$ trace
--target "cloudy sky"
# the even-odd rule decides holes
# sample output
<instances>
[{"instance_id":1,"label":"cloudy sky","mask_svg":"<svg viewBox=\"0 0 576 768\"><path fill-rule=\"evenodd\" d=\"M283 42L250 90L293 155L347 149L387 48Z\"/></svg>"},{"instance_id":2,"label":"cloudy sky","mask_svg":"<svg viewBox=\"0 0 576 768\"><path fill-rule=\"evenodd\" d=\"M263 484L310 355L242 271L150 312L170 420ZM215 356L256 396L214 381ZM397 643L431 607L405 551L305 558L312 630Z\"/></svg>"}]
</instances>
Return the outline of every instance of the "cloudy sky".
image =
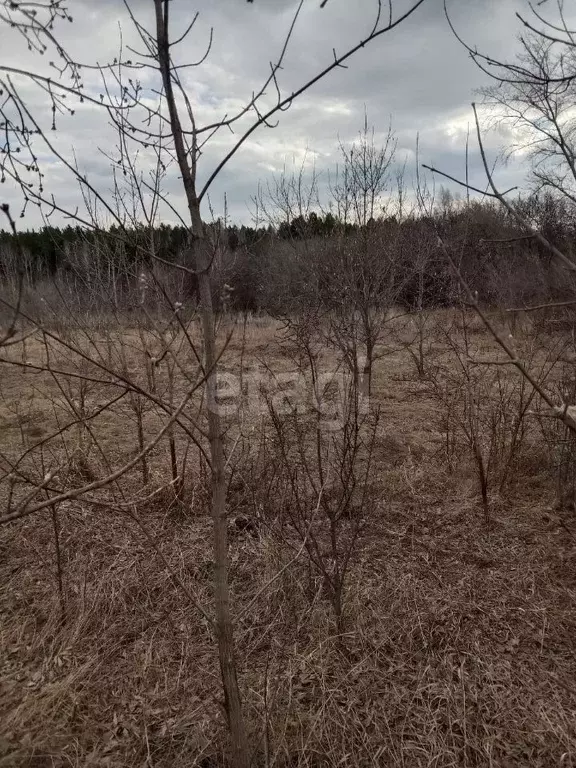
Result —
<instances>
[{"instance_id":1,"label":"cloudy sky","mask_svg":"<svg viewBox=\"0 0 576 768\"><path fill-rule=\"evenodd\" d=\"M486 80L448 28L441 0L428 0L405 22L377 39L313 87L280 117L276 128L259 127L210 187L210 203L216 216L222 213L225 197L230 220L248 223L254 211L253 200L259 185L264 188L285 168L316 168L322 189L328 186L328 171L338 163L339 144L353 141L364 122L365 111L378 139L384 136L390 122L397 137L397 164L406 162L408 186L414 177L416 138L419 134L421 161L436 166L453 175L463 177L466 134L472 119L470 103ZM201 66L182 70L182 77L199 125L213 122L243 106L270 71L270 62L277 59L298 4L291 0L174 0L171 5L173 36L179 36L198 10L199 17L186 43L175 52L176 63L187 64L203 56L212 28L213 39L209 57ZM333 60L333 50L340 54L364 37L374 23L377 0L329 0L321 10L319 0L304 0L278 82L286 96ZM68 0L73 23L56 26L56 33L72 57L86 63L105 63L117 56L120 37L125 47L131 45L143 50L121 0ZM102 109L75 102L75 116L59 116L56 133L48 130L48 137L65 156L73 160L103 196L109 200L113 184L107 152L115 156L117 140ZM527 0L447 0L452 21L465 40L493 57L510 57L520 30L516 10L527 11ZM53 195L63 207L82 211L83 201L73 176L55 160L48 147L35 144L45 172L46 194ZM0 63L54 75L48 66L50 57L30 54L15 31L0 23ZM199 163L199 182L205 180L253 118L249 116L236 125L236 134L222 128L205 146ZM15 78L28 107L49 130L52 116L41 93L28 82ZM177 170L169 167L162 187L177 211L184 211ZM522 162L500 168L498 179L503 187L522 182ZM152 0L132 0L131 7L140 22L152 29ZM156 79L147 69L133 75L141 80L146 98L153 104ZM21 198L9 182L0 187L0 202L9 202L15 210ZM485 186L476 150L470 149L471 182ZM86 91L97 96L103 89L96 71L85 74ZM493 159L508 137L492 133L485 139ZM21 225L30 228L41 224L40 212L30 207ZM410 5L409 0L394 0L394 14L399 17ZM262 104L272 103L276 92L271 87ZM172 223L177 216L164 208L163 219ZM149 169L143 156L140 168Z\"/></svg>"}]
</instances>

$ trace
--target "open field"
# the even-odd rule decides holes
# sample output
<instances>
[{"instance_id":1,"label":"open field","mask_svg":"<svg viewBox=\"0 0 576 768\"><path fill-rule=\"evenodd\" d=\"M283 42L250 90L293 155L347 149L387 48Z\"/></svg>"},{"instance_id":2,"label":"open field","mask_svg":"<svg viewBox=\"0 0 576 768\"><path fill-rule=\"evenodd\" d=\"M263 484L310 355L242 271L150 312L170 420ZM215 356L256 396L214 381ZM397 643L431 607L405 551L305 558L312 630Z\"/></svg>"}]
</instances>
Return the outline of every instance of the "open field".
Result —
<instances>
[{"instance_id":1,"label":"open field","mask_svg":"<svg viewBox=\"0 0 576 768\"><path fill-rule=\"evenodd\" d=\"M460 362L441 331L459 319L446 311L433 316L426 337L427 373L420 377L406 343L394 343L376 364L370 410L378 411L363 522L346 579L342 630L338 634L323 582L281 514L286 500L265 417L229 421L232 592L240 676L255 766L542 766L576 766L576 522L572 503L558 504L558 437L528 392L518 391L519 375L508 366L484 366L474 366L474 391L485 397L472 424L484 428L502 403L506 414L523 407L521 435L510 450L512 426L495 426L487 510L483 508L474 453L457 419L471 411L459 408ZM212 767L224 764L227 738L215 644L198 605L210 612L213 564L206 472L197 449L177 424L173 441L183 479L171 484L170 432L109 489L96 489L0 528L0 766ZM154 356L154 337L132 329L99 335L70 332L70 347L86 350L92 361L39 336L4 352L0 383L1 499L26 494L31 482L55 465L66 467L54 477L58 490L93 482L125 464L166 421L161 408L134 399L106 381L105 367L122 368L145 389L177 404L195 376L191 348L183 346L169 376L168 363L147 368L143 345ZM237 328L222 357L224 370L237 374L254 366L289 372L293 363L277 323L253 320ZM547 370L546 350L562 349L558 337L536 338L531 329L519 343L537 371ZM499 357L495 345L474 318L466 318L467 348L482 359ZM191 425L202 404L197 391L183 412ZM17 460L20 482L10 480L8 470ZM58 370L79 372L77 380L57 375ZM21 368L22 360L50 371ZM411 337L403 327L396 338ZM255 525L234 525L237 518Z\"/></svg>"}]
</instances>

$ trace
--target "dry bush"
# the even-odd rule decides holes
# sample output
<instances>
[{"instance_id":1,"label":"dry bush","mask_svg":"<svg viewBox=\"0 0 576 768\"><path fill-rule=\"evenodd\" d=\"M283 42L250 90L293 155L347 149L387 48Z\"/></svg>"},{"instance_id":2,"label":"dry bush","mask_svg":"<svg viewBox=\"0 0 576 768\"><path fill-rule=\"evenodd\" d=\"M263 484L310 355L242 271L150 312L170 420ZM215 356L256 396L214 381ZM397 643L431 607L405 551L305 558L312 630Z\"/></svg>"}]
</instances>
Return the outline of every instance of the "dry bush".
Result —
<instances>
[{"instance_id":1,"label":"dry bush","mask_svg":"<svg viewBox=\"0 0 576 768\"><path fill-rule=\"evenodd\" d=\"M576 477L575 473L576 459L576 435L566 425L544 413L540 415L538 422L541 429L546 458L556 482L556 499L554 504L558 509L573 510L576 500ZM556 384L563 401L571 403L576 401L576 371L574 362L569 358L560 361Z\"/></svg>"},{"instance_id":2,"label":"dry bush","mask_svg":"<svg viewBox=\"0 0 576 768\"><path fill-rule=\"evenodd\" d=\"M439 418L444 440L444 453L451 473L459 466L463 450L475 466L485 518L488 523L491 517L491 497L501 496L510 485L516 490L523 478L522 460L530 435L534 433L534 411L539 409L539 395L526 379L517 375L507 361L498 360L498 351L485 332L482 340L475 325L470 328L470 315L463 310L460 317L450 329L443 329L445 353L437 357L428 375L428 390L440 406ZM541 348L541 338L533 336L524 343L522 353L538 382L549 384L559 363L560 344L544 353Z\"/></svg>"}]
</instances>

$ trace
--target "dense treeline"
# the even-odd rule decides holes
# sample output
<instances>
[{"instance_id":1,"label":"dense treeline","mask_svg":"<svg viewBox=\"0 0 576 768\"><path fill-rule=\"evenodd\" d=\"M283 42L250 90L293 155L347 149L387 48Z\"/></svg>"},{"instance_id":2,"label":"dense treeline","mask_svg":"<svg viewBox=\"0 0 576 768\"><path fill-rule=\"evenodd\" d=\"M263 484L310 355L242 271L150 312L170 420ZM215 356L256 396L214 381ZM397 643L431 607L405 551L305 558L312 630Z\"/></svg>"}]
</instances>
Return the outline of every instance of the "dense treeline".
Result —
<instances>
[{"instance_id":1,"label":"dense treeline","mask_svg":"<svg viewBox=\"0 0 576 768\"><path fill-rule=\"evenodd\" d=\"M524 233L510 216L492 201L473 201L465 205L445 193L430 215L371 218L364 226L341 221L332 214L313 213L263 227L209 225L215 246L215 299L231 308L243 311L288 311L296 305L318 303L333 309L353 294L372 304L401 304L412 308L455 304L459 291L446 258L446 248L459 264L470 285L487 304L522 303L563 298L572 287L566 284L567 276L556 269L548 250ZM146 228L123 231L116 228L96 233L76 227L49 228L19 233L17 242L11 233L0 231L0 273L5 282L22 272L29 287L41 291L51 282L75 287L77 291L96 293L100 301L111 301L116 308L129 307L140 295L143 277L150 274L152 267L170 272L169 264L175 262L187 268L175 284L175 301L195 298L196 279L187 258L187 230L163 224L153 232ZM564 201L549 194L533 195L516 202L524 217L564 252L572 253L576 232L576 222Z\"/></svg>"}]
</instances>

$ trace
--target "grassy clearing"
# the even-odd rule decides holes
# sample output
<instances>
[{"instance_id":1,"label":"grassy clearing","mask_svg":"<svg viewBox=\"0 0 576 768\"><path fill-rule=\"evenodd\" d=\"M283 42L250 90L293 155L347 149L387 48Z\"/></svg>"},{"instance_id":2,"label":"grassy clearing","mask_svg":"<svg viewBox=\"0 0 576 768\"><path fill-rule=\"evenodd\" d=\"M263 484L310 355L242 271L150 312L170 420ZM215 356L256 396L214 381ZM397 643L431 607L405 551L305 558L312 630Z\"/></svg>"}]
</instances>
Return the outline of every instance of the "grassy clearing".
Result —
<instances>
[{"instance_id":1,"label":"grassy clearing","mask_svg":"<svg viewBox=\"0 0 576 768\"><path fill-rule=\"evenodd\" d=\"M280 484L265 486L259 470L260 423L244 423L229 435L237 450L228 501L234 516L259 514L257 531L231 527L232 582L243 693L256 766L568 766L576 764L576 612L576 524L571 510L551 509L556 496L554 459L533 416L507 488L491 494L492 523L484 523L474 462L464 443L458 441L452 473L448 468L441 406L417 374L409 354L401 349L378 361L373 399L382 409L371 476L373 491L359 548L352 563L346 595L344 636L337 638L323 583L303 556L293 562L295 543L286 529L280 538L273 511L281 508ZM48 511L0 529L0 607L0 766L208 767L224 764L227 740L214 643L195 602L210 607L212 563L206 480L196 451L187 457L187 481L179 499L170 487L150 495L171 477L165 440L150 455L148 488L143 488L139 465L121 479L125 499L143 499L136 522L129 505L116 511L82 501L62 502L58 510L66 616L57 593L53 522ZM71 418L69 397L89 413L115 394L111 385L95 384L63 393L56 377L3 365L0 452L13 458L36 446L22 462L22 473L40 474L38 444ZM137 424L125 397L89 422L94 436L74 426L46 444L44 458L56 461L74 449L82 459L70 464L61 483L81 483L125 462L135 452ZM252 322L229 343L223 362L231 372L257 361L289 370L290 363L278 345L278 325ZM97 342L104 362L122 349L131 372L148 387L141 335L131 331ZM95 367L55 348L51 364L95 372ZM473 329L474 348L487 355L496 351L479 326ZM151 436L162 420L156 408L144 412L144 431ZM45 360L46 350L37 339L27 345L28 362ZM439 334L431 358L436 366L451 359ZM159 365L155 387L165 393L168 382ZM175 395L181 395L186 385L184 374L176 379ZM202 405L196 395L189 408L192 417ZM193 359L179 361L193 377ZM180 453L185 439L176 435ZM267 590L260 589L280 572Z\"/></svg>"}]
</instances>

